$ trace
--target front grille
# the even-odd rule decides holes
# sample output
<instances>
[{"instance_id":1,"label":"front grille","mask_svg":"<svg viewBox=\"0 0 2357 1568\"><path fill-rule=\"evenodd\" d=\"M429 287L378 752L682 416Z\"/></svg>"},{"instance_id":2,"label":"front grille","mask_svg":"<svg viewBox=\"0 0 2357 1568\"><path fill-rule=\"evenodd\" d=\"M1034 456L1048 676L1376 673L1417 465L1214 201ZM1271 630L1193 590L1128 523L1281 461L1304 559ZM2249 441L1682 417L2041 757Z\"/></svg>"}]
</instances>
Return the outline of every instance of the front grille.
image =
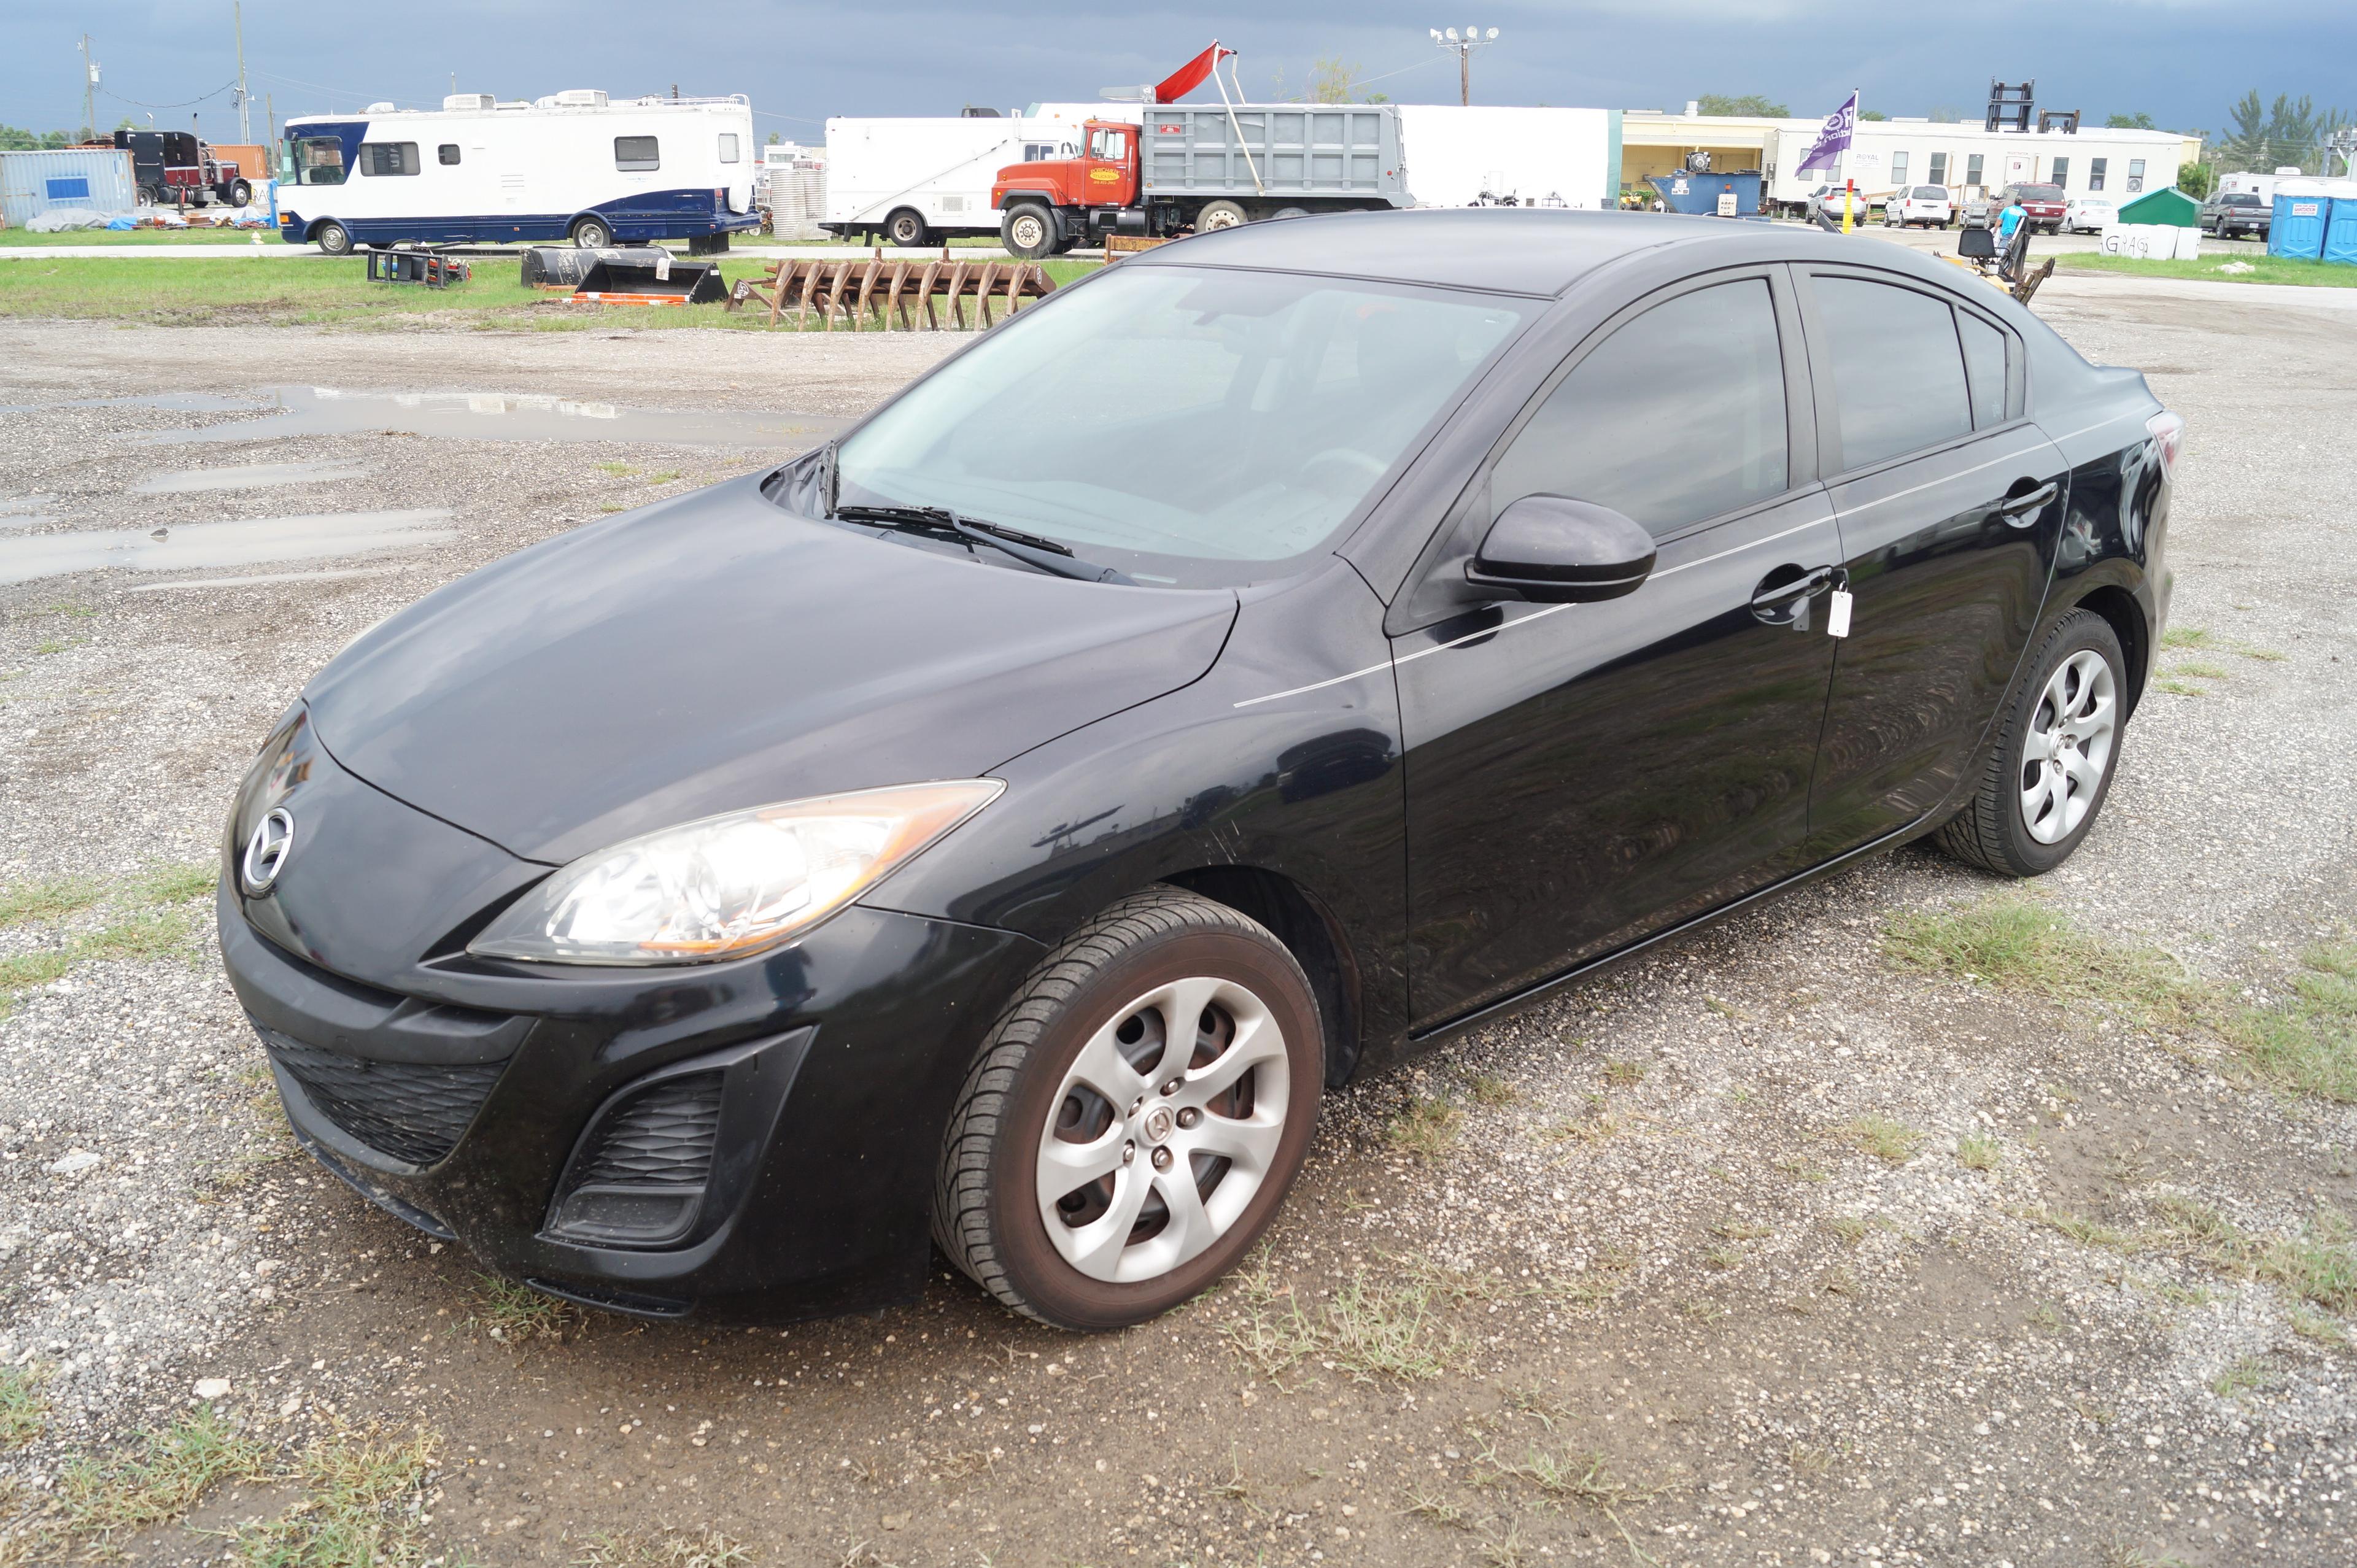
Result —
<instances>
[{"instance_id":1,"label":"front grille","mask_svg":"<svg viewBox=\"0 0 2357 1568\"><path fill-rule=\"evenodd\" d=\"M658 1082L630 1099L602 1122L567 1184L571 1189L600 1186L699 1186L706 1180L714 1155L722 1096L722 1073L715 1071L688 1074Z\"/></svg>"},{"instance_id":2,"label":"front grille","mask_svg":"<svg viewBox=\"0 0 2357 1568\"><path fill-rule=\"evenodd\" d=\"M427 1064L361 1058L311 1046L268 1029L262 1033L274 1061L299 1082L315 1107L343 1131L373 1149L415 1165L430 1165L448 1154L503 1070L506 1063Z\"/></svg>"}]
</instances>

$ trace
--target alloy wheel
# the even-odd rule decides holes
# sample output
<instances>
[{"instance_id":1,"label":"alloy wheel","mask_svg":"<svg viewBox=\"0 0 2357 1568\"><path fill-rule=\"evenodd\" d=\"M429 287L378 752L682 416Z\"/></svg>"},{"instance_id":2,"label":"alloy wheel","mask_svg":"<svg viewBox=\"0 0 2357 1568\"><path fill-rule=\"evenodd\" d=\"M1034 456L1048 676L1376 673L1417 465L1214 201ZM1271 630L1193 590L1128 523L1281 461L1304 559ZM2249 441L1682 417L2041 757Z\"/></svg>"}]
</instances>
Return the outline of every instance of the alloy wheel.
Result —
<instances>
[{"instance_id":1,"label":"alloy wheel","mask_svg":"<svg viewBox=\"0 0 2357 1568\"><path fill-rule=\"evenodd\" d=\"M1120 1007L1078 1053L1059 1089L1039 1143L1036 1187L1039 1214L1057 1251L1078 1272L1099 1282L1131 1283L1155 1279L1199 1256L1237 1222L1268 1177L1284 1137L1291 1083L1286 1041L1271 1009L1252 991L1229 980L1191 976L1160 985Z\"/></svg>"},{"instance_id":2,"label":"alloy wheel","mask_svg":"<svg viewBox=\"0 0 2357 1568\"><path fill-rule=\"evenodd\" d=\"M2043 844L2058 843L2080 828L2092 807L2113 757L2118 726L2116 683L2109 662L2097 651L2083 649L2066 659L2050 675L2026 735L2019 785L2021 819L2030 837Z\"/></svg>"}]
</instances>

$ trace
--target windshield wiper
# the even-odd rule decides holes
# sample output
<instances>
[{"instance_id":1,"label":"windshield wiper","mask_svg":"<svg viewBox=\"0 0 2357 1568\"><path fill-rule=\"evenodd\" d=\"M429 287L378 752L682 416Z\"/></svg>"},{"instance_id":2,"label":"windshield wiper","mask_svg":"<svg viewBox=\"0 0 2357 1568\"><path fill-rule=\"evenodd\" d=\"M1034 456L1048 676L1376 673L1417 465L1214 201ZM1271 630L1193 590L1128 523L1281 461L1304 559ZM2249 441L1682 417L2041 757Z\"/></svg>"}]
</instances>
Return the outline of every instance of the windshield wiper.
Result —
<instances>
[{"instance_id":1,"label":"windshield wiper","mask_svg":"<svg viewBox=\"0 0 2357 1568\"><path fill-rule=\"evenodd\" d=\"M1062 543L998 524L969 519L947 509L931 507L850 505L839 508L834 515L841 521L880 524L893 528L950 536L982 543L1050 574L1076 580L1135 585L1135 580L1115 569L1082 560Z\"/></svg>"}]
</instances>

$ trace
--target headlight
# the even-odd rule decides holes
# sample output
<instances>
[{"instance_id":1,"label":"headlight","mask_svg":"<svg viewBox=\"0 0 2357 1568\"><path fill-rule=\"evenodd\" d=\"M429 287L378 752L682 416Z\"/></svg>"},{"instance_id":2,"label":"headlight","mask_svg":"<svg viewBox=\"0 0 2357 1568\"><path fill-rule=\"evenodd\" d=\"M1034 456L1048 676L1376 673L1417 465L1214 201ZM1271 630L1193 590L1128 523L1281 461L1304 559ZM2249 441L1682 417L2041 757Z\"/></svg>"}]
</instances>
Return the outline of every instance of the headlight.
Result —
<instances>
[{"instance_id":1,"label":"headlight","mask_svg":"<svg viewBox=\"0 0 2357 1568\"><path fill-rule=\"evenodd\" d=\"M637 965L691 962L737 957L776 945L822 921L980 810L1003 789L1001 782L985 779L888 788L755 808L666 829L574 861L522 897L468 945L471 954L569 963Z\"/></svg>"}]
</instances>

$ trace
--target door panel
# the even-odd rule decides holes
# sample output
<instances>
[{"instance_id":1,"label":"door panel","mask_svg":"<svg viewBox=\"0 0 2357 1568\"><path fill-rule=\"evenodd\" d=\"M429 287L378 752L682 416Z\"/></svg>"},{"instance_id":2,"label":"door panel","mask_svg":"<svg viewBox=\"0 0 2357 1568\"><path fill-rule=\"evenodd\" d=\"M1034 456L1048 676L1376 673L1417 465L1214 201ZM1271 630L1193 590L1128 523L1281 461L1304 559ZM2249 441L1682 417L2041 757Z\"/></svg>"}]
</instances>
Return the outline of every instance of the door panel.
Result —
<instances>
[{"instance_id":1,"label":"door panel","mask_svg":"<svg viewBox=\"0 0 2357 1568\"><path fill-rule=\"evenodd\" d=\"M1825 496L1814 489L1665 544L1652 576L1632 596L1595 605L1495 605L1394 640L1406 756L1412 1004L1421 1028L1528 986L1642 933L1738 897L1783 875L1806 835L1809 789L1835 642L1824 632L1823 586L1754 610L1755 593L1838 560L1839 542Z\"/></svg>"}]
</instances>

